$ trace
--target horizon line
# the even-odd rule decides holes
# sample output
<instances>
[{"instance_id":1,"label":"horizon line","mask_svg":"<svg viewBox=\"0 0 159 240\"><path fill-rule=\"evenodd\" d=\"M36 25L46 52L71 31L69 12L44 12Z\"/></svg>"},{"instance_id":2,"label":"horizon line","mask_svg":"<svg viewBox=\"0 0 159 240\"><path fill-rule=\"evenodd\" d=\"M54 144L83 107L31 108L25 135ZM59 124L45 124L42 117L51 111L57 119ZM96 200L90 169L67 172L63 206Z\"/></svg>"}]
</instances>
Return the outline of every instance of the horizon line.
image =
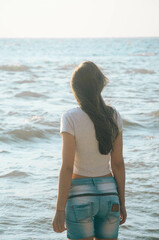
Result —
<instances>
[{"instance_id":1,"label":"horizon line","mask_svg":"<svg viewBox=\"0 0 159 240\"><path fill-rule=\"evenodd\" d=\"M127 36L123 37L123 36L121 37L113 36L111 37L0 37L0 39L98 39L105 38L103 39L110 38L159 38L159 36L133 36L129 37Z\"/></svg>"}]
</instances>

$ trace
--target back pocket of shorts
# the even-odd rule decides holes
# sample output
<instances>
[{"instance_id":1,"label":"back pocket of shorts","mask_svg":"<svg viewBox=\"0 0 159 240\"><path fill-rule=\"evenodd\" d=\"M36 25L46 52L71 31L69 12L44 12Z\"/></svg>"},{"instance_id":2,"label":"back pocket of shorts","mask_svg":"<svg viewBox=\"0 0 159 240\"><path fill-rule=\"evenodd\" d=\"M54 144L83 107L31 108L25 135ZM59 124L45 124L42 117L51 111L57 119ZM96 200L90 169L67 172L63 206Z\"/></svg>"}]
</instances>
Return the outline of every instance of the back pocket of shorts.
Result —
<instances>
[{"instance_id":1,"label":"back pocket of shorts","mask_svg":"<svg viewBox=\"0 0 159 240\"><path fill-rule=\"evenodd\" d=\"M75 217L77 222L86 222L91 221L93 214L93 202L87 202L89 203L85 203L77 205L72 205L74 211Z\"/></svg>"},{"instance_id":2,"label":"back pocket of shorts","mask_svg":"<svg viewBox=\"0 0 159 240\"><path fill-rule=\"evenodd\" d=\"M109 218L108 218L110 223L116 223L120 218L120 205L118 201L117 202L113 201L109 201Z\"/></svg>"}]
</instances>

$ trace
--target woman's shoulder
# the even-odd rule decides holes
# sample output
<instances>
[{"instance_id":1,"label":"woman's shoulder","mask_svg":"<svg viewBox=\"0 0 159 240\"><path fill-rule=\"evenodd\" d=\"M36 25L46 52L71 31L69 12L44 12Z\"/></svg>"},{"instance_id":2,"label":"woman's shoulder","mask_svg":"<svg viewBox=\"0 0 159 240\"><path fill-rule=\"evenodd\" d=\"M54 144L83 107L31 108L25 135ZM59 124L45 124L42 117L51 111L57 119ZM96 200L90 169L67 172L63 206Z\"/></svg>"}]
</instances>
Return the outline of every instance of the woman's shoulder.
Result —
<instances>
[{"instance_id":1,"label":"woman's shoulder","mask_svg":"<svg viewBox=\"0 0 159 240\"><path fill-rule=\"evenodd\" d=\"M81 109L78 107L74 107L69 109L68 109L63 112L62 114L69 115L71 115L80 111Z\"/></svg>"},{"instance_id":2,"label":"woman's shoulder","mask_svg":"<svg viewBox=\"0 0 159 240\"><path fill-rule=\"evenodd\" d=\"M74 120L72 119L78 116L81 115L82 111L83 110L79 107L74 107L66 110L62 113L62 117L72 118L70 119Z\"/></svg>"}]
</instances>

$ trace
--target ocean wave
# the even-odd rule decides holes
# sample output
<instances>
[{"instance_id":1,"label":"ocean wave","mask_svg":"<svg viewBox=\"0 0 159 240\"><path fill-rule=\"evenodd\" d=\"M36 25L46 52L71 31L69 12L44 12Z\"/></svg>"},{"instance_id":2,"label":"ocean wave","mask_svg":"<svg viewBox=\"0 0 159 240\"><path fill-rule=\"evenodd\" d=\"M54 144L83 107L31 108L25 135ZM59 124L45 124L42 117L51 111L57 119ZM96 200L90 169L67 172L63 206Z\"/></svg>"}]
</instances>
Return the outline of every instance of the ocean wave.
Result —
<instances>
[{"instance_id":1,"label":"ocean wave","mask_svg":"<svg viewBox=\"0 0 159 240\"><path fill-rule=\"evenodd\" d=\"M26 172L14 170L15 171L12 171L6 174L0 176L0 178L13 177L26 177L30 175L26 173Z\"/></svg>"},{"instance_id":2,"label":"ocean wave","mask_svg":"<svg viewBox=\"0 0 159 240\"><path fill-rule=\"evenodd\" d=\"M59 125L59 122L55 123L57 122L51 121L45 121L45 117L41 116L40 116L34 115L36 116L32 116L31 118L24 119L24 121L25 123L32 122L47 126L55 127Z\"/></svg>"},{"instance_id":3,"label":"ocean wave","mask_svg":"<svg viewBox=\"0 0 159 240\"><path fill-rule=\"evenodd\" d=\"M17 139L29 141L33 138L37 138L44 139L49 137L48 134L56 134L57 130L55 129L45 129L43 130L39 129L35 129L35 127L27 126L26 125L25 129L19 129L11 130L7 132L3 133L3 135L6 134L4 135L9 135L9 137L13 137L15 142L16 140ZM6 139L5 140L6 142Z\"/></svg>"},{"instance_id":4,"label":"ocean wave","mask_svg":"<svg viewBox=\"0 0 159 240\"><path fill-rule=\"evenodd\" d=\"M4 136L4 133L1 137L0 135L0 142L7 143L11 140L9 138Z\"/></svg>"},{"instance_id":5,"label":"ocean wave","mask_svg":"<svg viewBox=\"0 0 159 240\"><path fill-rule=\"evenodd\" d=\"M146 114L146 115L151 116L157 117L158 119L159 115L159 110L158 110L151 112Z\"/></svg>"},{"instance_id":6,"label":"ocean wave","mask_svg":"<svg viewBox=\"0 0 159 240\"><path fill-rule=\"evenodd\" d=\"M26 123L31 122L35 121L33 122L38 122L38 123L42 121L40 120L46 119L42 116L40 116L34 115L36 116L32 116L31 118L24 119L25 124Z\"/></svg>"},{"instance_id":7,"label":"ocean wave","mask_svg":"<svg viewBox=\"0 0 159 240\"><path fill-rule=\"evenodd\" d=\"M27 80L19 81L15 81L15 83L21 84L28 83L32 83L36 81L32 79L33 80Z\"/></svg>"},{"instance_id":8,"label":"ocean wave","mask_svg":"<svg viewBox=\"0 0 159 240\"><path fill-rule=\"evenodd\" d=\"M10 111L9 110L8 115L17 115L19 113L15 111Z\"/></svg>"},{"instance_id":9,"label":"ocean wave","mask_svg":"<svg viewBox=\"0 0 159 240\"><path fill-rule=\"evenodd\" d=\"M74 64L66 64L64 65L60 66L59 65L58 70L64 70L73 69L78 65Z\"/></svg>"},{"instance_id":10,"label":"ocean wave","mask_svg":"<svg viewBox=\"0 0 159 240\"><path fill-rule=\"evenodd\" d=\"M25 65L1 65L0 68L0 70L5 71L11 71L18 72L27 71L31 68Z\"/></svg>"},{"instance_id":11,"label":"ocean wave","mask_svg":"<svg viewBox=\"0 0 159 240\"><path fill-rule=\"evenodd\" d=\"M30 91L23 91L23 92L16 94L15 97L33 97L37 98L42 97L49 97L43 94L38 93Z\"/></svg>"},{"instance_id":12,"label":"ocean wave","mask_svg":"<svg viewBox=\"0 0 159 240\"><path fill-rule=\"evenodd\" d=\"M29 140L33 138L46 138L45 134L42 130L36 129L30 128L32 129L18 129L9 131L4 133L5 134L10 135L8 136L13 136L14 138L18 138L24 140Z\"/></svg>"},{"instance_id":13,"label":"ocean wave","mask_svg":"<svg viewBox=\"0 0 159 240\"><path fill-rule=\"evenodd\" d=\"M140 52L142 53L131 54L131 56L155 56L157 54L153 52L152 53Z\"/></svg>"},{"instance_id":14,"label":"ocean wave","mask_svg":"<svg viewBox=\"0 0 159 240\"><path fill-rule=\"evenodd\" d=\"M1 148L0 153L8 153L10 152L2 149Z\"/></svg>"},{"instance_id":15,"label":"ocean wave","mask_svg":"<svg viewBox=\"0 0 159 240\"><path fill-rule=\"evenodd\" d=\"M44 67L39 65L31 68L38 69L42 69Z\"/></svg>"},{"instance_id":16,"label":"ocean wave","mask_svg":"<svg viewBox=\"0 0 159 240\"><path fill-rule=\"evenodd\" d=\"M45 59L44 63L52 63L52 61L46 60Z\"/></svg>"},{"instance_id":17,"label":"ocean wave","mask_svg":"<svg viewBox=\"0 0 159 240\"><path fill-rule=\"evenodd\" d=\"M159 218L159 213L155 212L152 213L152 211L150 215L153 217L155 217Z\"/></svg>"},{"instance_id":18,"label":"ocean wave","mask_svg":"<svg viewBox=\"0 0 159 240\"><path fill-rule=\"evenodd\" d=\"M125 73L134 73L132 72L136 73L147 74L152 74L156 73L152 70L142 69L128 69L130 70L126 70Z\"/></svg>"},{"instance_id":19,"label":"ocean wave","mask_svg":"<svg viewBox=\"0 0 159 240\"><path fill-rule=\"evenodd\" d=\"M123 119L123 125L126 126L143 126L143 125L136 122L134 122L127 120Z\"/></svg>"},{"instance_id":20,"label":"ocean wave","mask_svg":"<svg viewBox=\"0 0 159 240\"><path fill-rule=\"evenodd\" d=\"M145 136L146 139L151 140L154 138L157 138L154 136Z\"/></svg>"}]
</instances>

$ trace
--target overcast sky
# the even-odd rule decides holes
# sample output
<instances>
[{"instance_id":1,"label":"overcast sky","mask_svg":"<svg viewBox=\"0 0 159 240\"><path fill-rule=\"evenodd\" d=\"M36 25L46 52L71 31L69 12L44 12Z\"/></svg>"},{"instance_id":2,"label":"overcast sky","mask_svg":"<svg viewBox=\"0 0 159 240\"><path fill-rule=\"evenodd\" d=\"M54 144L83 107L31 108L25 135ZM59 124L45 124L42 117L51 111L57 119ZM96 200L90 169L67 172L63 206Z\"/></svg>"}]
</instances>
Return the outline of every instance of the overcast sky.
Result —
<instances>
[{"instance_id":1,"label":"overcast sky","mask_svg":"<svg viewBox=\"0 0 159 240\"><path fill-rule=\"evenodd\" d=\"M0 37L46 37L59 38L64 37L68 38L79 37L143 37L159 37L159 0L0 0Z\"/></svg>"}]
</instances>

